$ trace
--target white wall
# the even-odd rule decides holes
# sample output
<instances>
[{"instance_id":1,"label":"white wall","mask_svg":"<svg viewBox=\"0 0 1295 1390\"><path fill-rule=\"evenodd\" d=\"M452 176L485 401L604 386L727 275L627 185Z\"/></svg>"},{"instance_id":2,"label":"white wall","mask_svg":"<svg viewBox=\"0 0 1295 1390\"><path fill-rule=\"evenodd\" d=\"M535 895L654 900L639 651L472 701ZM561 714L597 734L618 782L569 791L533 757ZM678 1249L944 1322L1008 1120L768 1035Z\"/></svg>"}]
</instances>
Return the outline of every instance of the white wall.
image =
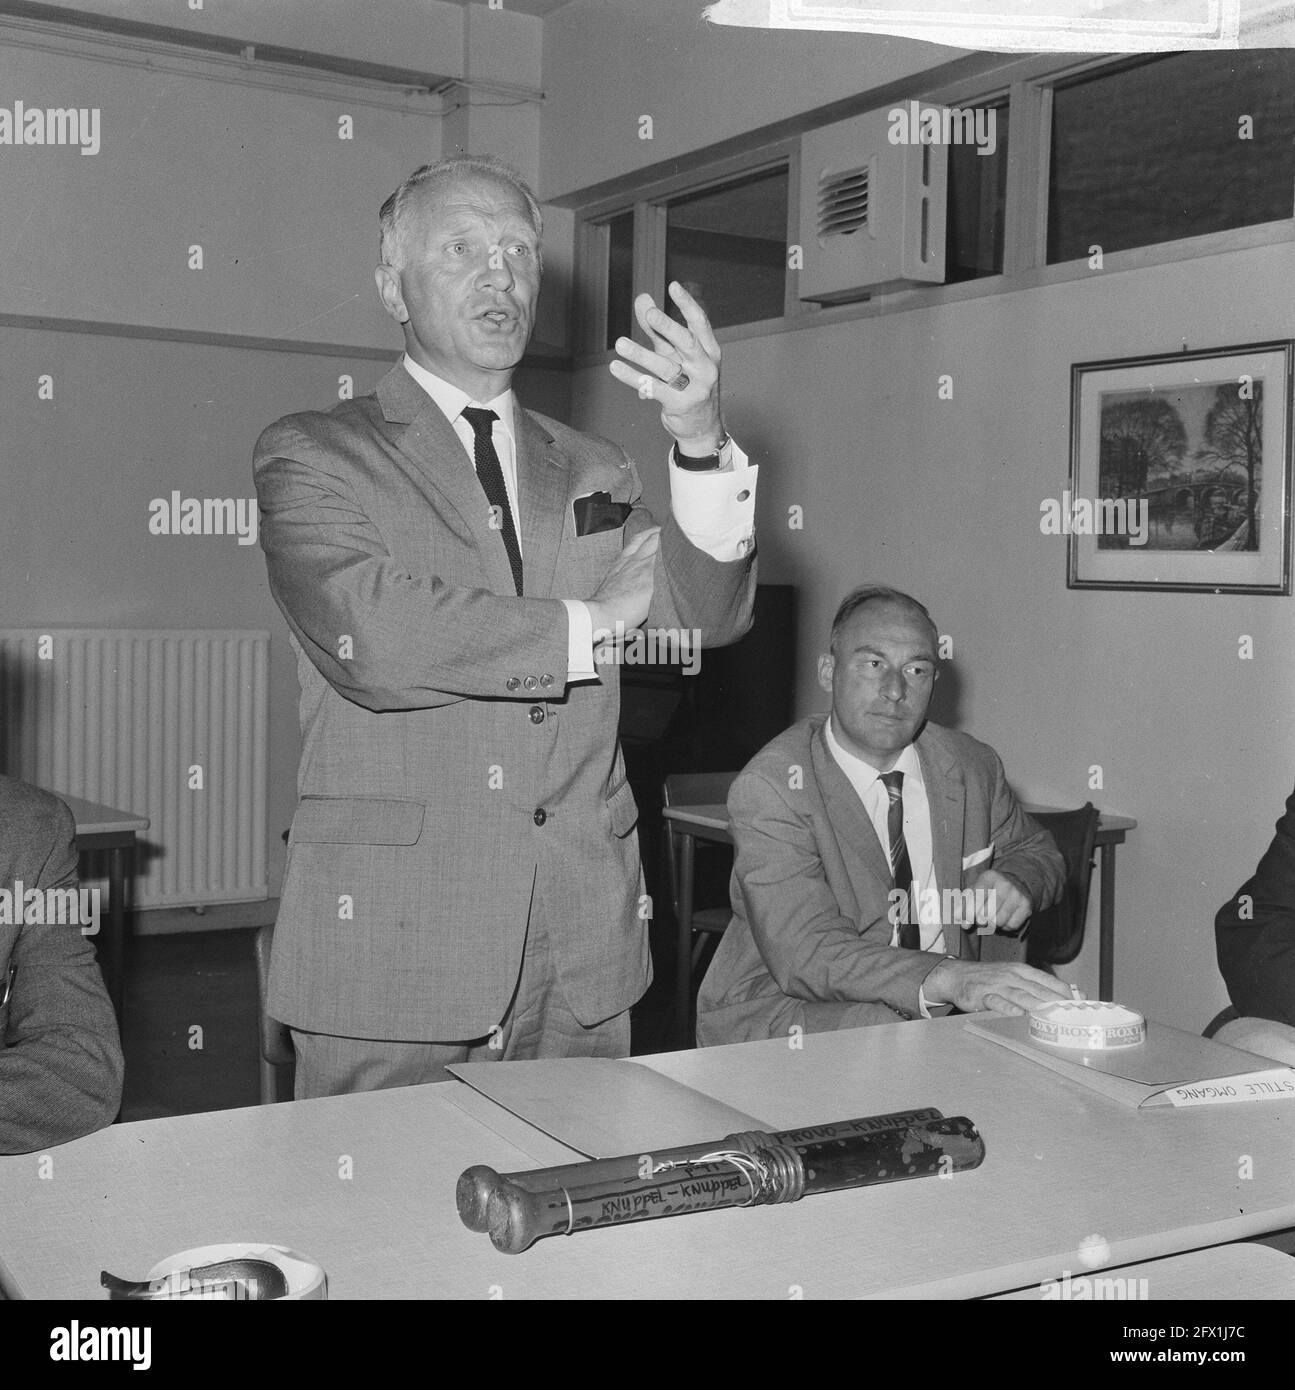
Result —
<instances>
[{"instance_id":1,"label":"white wall","mask_svg":"<svg viewBox=\"0 0 1295 1390\"><path fill-rule=\"evenodd\" d=\"M0 282L0 312L376 347L392 345L389 321L373 292L378 207L411 167L440 153L439 121L425 109L400 112L337 96L320 98L19 48L0 47L0 90L30 107L99 107L101 149L86 156L73 147L3 147L4 197L0 201L0 245L5 249L5 273ZM339 116L353 117L354 139L339 139ZM189 247L202 247L203 269L189 269Z\"/></svg>"},{"instance_id":2,"label":"white wall","mask_svg":"<svg viewBox=\"0 0 1295 1390\"><path fill-rule=\"evenodd\" d=\"M710 25L702 21L700 0L573 0L545 19L542 195L552 200L626 172L676 157L831 102L845 99L963 56L964 51L911 40L833 33L791 33ZM652 139L640 138L640 116L652 116Z\"/></svg>"},{"instance_id":3,"label":"white wall","mask_svg":"<svg viewBox=\"0 0 1295 1390\"><path fill-rule=\"evenodd\" d=\"M163 27L181 34L214 35L254 46L260 44L340 56L356 61L404 69L424 69L446 76L462 75L465 9L446 0L380 0L361 3L351 0L41 0L49 18L56 19L64 11Z\"/></svg>"}]
</instances>

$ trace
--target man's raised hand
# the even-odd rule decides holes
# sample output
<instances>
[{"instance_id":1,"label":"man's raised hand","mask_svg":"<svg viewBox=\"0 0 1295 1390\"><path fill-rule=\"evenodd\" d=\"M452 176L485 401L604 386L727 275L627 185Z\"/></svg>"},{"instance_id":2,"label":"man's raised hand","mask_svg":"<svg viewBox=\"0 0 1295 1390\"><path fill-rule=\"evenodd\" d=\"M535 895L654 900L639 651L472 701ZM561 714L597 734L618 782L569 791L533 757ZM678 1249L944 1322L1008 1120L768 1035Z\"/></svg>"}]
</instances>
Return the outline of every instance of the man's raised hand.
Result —
<instances>
[{"instance_id":1,"label":"man's raised hand","mask_svg":"<svg viewBox=\"0 0 1295 1390\"><path fill-rule=\"evenodd\" d=\"M693 297L676 282L670 282L669 293L685 318L681 325L656 306L650 294L640 294L635 301L635 316L653 346L649 350L627 337L618 338L614 347L623 359L610 363L611 374L644 397L660 400L662 424L679 444L682 453L700 457L716 450L723 433L720 406L720 348L704 311Z\"/></svg>"}]
</instances>

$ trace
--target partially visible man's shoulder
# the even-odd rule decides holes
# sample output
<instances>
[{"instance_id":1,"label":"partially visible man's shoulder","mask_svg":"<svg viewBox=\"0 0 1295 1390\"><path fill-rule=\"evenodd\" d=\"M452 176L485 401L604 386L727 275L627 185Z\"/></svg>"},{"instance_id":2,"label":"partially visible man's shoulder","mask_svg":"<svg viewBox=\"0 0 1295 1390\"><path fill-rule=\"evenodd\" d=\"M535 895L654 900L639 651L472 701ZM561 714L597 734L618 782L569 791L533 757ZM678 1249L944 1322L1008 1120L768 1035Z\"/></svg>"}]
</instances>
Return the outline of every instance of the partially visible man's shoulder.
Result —
<instances>
[{"instance_id":1,"label":"partially visible man's shoulder","mask_svg":"<svg viewBox=\"0 0 1295 1390\"><path fill-rule=\"evenodd\" d=\"M71 813L65 803L55 795L33 785L5 775L0 775L0 815L8 816L38 817L54 821L71 820Z\"/></svg>"},{"instance_id":2,"label":"partially visible man's shoulder","mask_svg":"<svg viewBox=\"0 0 1295 1390\"><path fill-rule=\"evenodd\" d=\"M1002 762L1000 756L992 746L964 732L933 723L928 721L919 737L919 744L923 742L941 748L962 765L991 769Z\"/></svg>"},{"instance_id":3,"label":"partially visible man's shoulder","mask_svg":"<svg viewBox=\"0 0 1295 1390\"><path fill-rule=\"evenodd\" d=\"M75 821L67 805L55 795L35 786L0 774L0 866L7 866L10 859L21 847L37 846L46 849L58 842L69 843L75 834Z\"/></svg>"},{"instance_id":4,"label":"partially visible man's shoulder","mask_svg":"<svg viewBox=\"0 0 1295 1390\"><path fill-rule=\"evenodd\" d=\"M810 716L795 723L778 735L755 754L739 774L737 782L761 782L790 791L795 783L802 787L814 775L810 765L813 738L823 722L823 716Z\"/></svg>"},{"instance_id":5,"label":"partially visible man's shoulder","mask_svg":"<svg viewBox=\"0 0 1295 1390\"><path fill-rule=\"evenodd\" d=\"M349 439L370 438L383 419L383 414L375 392L338 403L329 411L303 411L284 416L267 426L258 438L254 451L254 458L259 459L290 451L295 441L306 440L325 447L335 446Z\"/></svg>"}]
</instances>

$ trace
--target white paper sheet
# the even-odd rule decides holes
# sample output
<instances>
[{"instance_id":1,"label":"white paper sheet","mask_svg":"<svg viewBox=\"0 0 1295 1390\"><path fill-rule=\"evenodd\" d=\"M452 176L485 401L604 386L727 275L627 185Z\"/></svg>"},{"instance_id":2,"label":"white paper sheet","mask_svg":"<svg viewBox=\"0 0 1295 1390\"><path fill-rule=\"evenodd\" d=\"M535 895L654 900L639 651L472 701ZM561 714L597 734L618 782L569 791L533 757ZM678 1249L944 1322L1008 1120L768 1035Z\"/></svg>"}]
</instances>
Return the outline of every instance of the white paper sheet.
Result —
<instances>
[{"instance_id":1,"label":"white paper sheet","mask_svg":"<svg viewBox=\"0 0 1295 1390\"><path fill-rule=\"evenodd\" d=\"M590 1058L452 1064L447 1070L489 1099L565 1145L589 1157L605 1158L721 1139L733 1133L775 1127L630 1060Z\"/></svg>"}]
</instances>

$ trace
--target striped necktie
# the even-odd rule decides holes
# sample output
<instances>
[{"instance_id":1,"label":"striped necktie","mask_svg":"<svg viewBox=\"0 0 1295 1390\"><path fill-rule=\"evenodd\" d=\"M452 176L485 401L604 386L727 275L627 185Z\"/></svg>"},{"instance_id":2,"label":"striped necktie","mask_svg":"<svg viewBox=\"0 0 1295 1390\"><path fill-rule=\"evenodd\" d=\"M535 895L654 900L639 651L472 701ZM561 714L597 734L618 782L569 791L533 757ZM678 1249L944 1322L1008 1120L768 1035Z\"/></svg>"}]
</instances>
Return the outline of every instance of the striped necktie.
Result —
<instances>
[{"instance_id":1,"label":"striped necktie","mask_svg":"<svg viewBox=\"0 0 1295 1390\"><path fill-rule=\"evenodd\" d=\"M488 501L499 517L502 535L514 581L516 593L520 596L523 591L523 571L521 554L500 461L492 439L492 424L498 417L496 413L484 408L467 406L460 412L474 430L474 459L476 471Z\"/></svg>"},{"instance_id":2,"label":"striped necktie","mask_svg":"<svg viewBox=\"0 0 1295 1390\"><path fill-rule=\"evenodd\" d=\"M915 896L912 892L913 878L904 832L904 819L902 795L903 772L892 771L879 775L889 797L887 822L888 842L888 854L893 886L903 892L907 900L906 920L900 924L898 940L900 947L908 949L921 949L921 935Z\"/></svg>"}]
</instances>

